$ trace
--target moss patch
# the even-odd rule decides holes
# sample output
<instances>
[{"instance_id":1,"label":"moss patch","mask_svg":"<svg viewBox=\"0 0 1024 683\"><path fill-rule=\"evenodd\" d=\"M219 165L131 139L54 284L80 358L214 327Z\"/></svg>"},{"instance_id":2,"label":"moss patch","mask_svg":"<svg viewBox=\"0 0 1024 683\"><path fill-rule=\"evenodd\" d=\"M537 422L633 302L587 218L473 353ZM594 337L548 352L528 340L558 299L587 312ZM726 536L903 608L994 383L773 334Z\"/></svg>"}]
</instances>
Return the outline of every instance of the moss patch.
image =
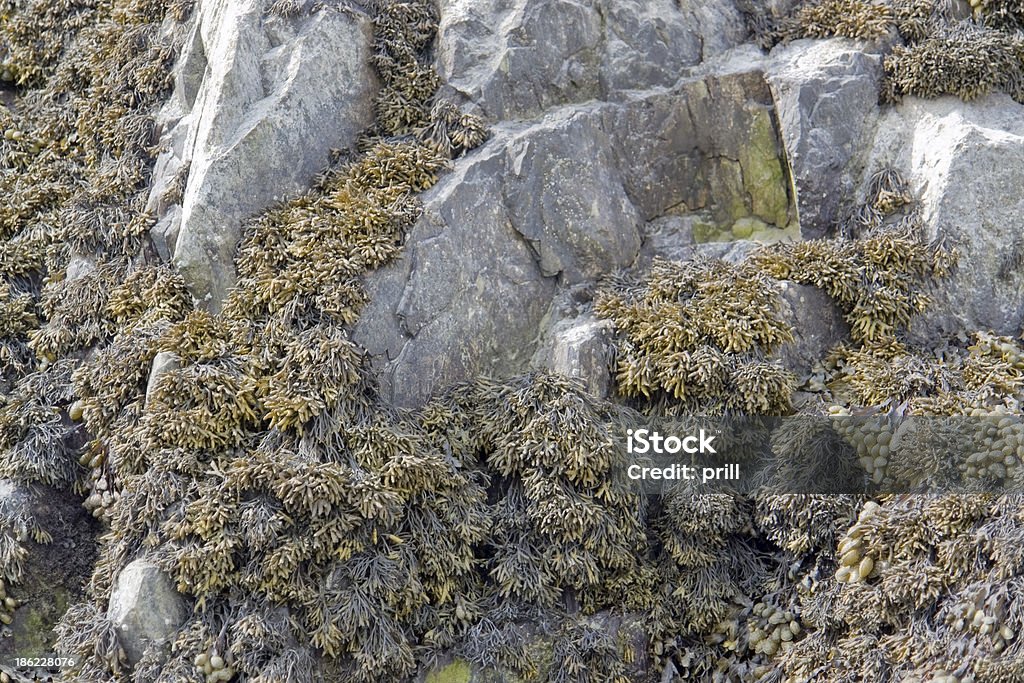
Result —
<instances>
[{"instance_id":1,"label":"moss patch","mask_svg":"<svg viewBox=\"0 0 1024 683\"><path fill-rule=\"evenodd\" d=\"M460 660L456 660L440 669L433 671L426 675L425 683L469 683L472 679L472 670L470 665L466 662Z\"/></svg>"},{"instance_id":2,"label":"moss patch","mask_svg":"<svg viewBox=\"0 0 1024 683\"><path fill-rule=\"evenodd\" d=\"M769 108L763 108L753 112L748 138L741 150L740 162L743 176L743 189L750 199L750 206L752 214L771 224L784 228L789 220L790 199L787 190L787 181L776 129Z\"/></svg>"}]
</instances>

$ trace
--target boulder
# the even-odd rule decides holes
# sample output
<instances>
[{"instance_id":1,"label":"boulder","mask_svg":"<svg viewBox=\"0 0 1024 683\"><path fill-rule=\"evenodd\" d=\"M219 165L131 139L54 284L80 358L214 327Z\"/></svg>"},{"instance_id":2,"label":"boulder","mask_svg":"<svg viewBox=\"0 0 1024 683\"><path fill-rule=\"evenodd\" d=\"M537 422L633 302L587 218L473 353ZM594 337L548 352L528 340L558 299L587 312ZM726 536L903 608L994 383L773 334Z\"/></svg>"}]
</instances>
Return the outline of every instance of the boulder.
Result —
<instances>
[{"instance_id":1,"label":"boulder","mask_svg":"<svg viewBox=\"0 0 1024 683\"><path fill-rule=\"evenodd\" d=\"M570 103L615 99L625 91L671 86L691 67L741 42L745 33L740 15L730 4L705 0L512 0L446 0L442 5L438 42L438 68L449 89L474 102L490 120L533 118L547 110Z\"/></svg>"},{"instance_id":2,"label":"boulder","mask_svg":"<svg viewBox=\"0 0 1024 683\"><path fill-rule=\"evenodd\" d=\"M175 93L161 115L163 153L157 163L149 205L160 220L154 239L160 252L171 254L194 296L216 311L234 280L233 257L243 222L268 206L306 191L316 173L326 166L331 148L348 148L373 120L372 101L378 84L369 60L373 33L368 15L325 5L313 13L285 17L265 15L263 0L201 2L176 70ZM171 212L180 195L180 217Z\"/></svg>"},{"instance_id":3,"label":"boulder","mask_svg":"<svg viewBox=\"0 0 1024 683\"><path fill-rule=\"evenodd\" d=\"M784 366L798 377L803 377L809 373L816 362L824 358L828 350L849 338L849 328L841 312L828 295L822 290L812 286L802 285L783 280L780 284L780 296L782 303L782 318L792 328L794 339L782 345L775 354L782 362Z\"/></svg>"},{"instance_id":4,"label":"boulder","mask_svg":"<svg viewBox=\"0 0 1024 683\"><path fill-rule=\"evenodd\" d=\"M130 563L119 573L110 597L107 615L116 629L119 643L126 653L129 663L134 666L150 646L160 647L168 642L190 613L184 598L175 588L173 581L153 563L144 559L136 559Z\"/></svg>"},{"instance_id":5,"label":"boulder","mask_svg":"<svg viewBox=\"0 0 1024 683\"><path fill-rule=\"evenodd\" d=\"M1024 321L1024 229L1020 220L1024 213L1024 162L1024 107L1003 94L994 94L967 104L951 97L928 101L910 97L887 114L880 124L874 150L876 166L889 163L902 170L919 202L927 239L955 247L959 254L959 266L950 277L940 282L931 294L935 305L912 324L911 333L923 342L964 330L984 329L1008 336L1018 334Z\"/></svg>"},{"instance_id":6,"label":"boulder","mask_svg":"<svg viewBox=\"0 0 1024 683\"><path fill-rule=\"evenodd\" d=\"M400 405L415 405L448 384L481 374L506 375L525 371L535 351L545 314L558 288L591 281L634 264L641 249L641 228L647 221L676 212L700 209L729 228L739 218L754 215L765 224L789 221L789 202L779 139L771 115L771 95L760 71L745 64L741 70L687 78L670 90L656 89L629 93L621 102L596 102L553 109L535 121L497 124L489 142L456 162L454 170L421 197L425 211L408 236L405 251L396 262L365 277L371 301L354 329L354 338L375 357L385 393Z\"/></svg>"},{"instance_id":7,"label":"boulder","mask_svg":"<svg viewBox=\"0 0 1024 683\"><path fill-rule=\"evenodd\" d=\"M774 49L766 68L793 180L801 234L808 239L823 236L834 227L843 200L852 196L861 175L868 146L863 143L873 135L878 116L878 95L882 69L882 55L867 51L864 44L842 39L824 40L799 40Z\"/></svg>"},{"instance_id":8,"label":"boulder","mask_svg":"<svg viewBox=\"0 0 1024 683\"><path fill-rule=\"evenodd\" d=\"M554 372L569 377L581 379L590 393L602 399L610 394L612 384L610 369L613 327L609 321L600 321L589 318L583 318L565 326L555 334L552 344L549 369Z\"/></svg>"}]
</instances>

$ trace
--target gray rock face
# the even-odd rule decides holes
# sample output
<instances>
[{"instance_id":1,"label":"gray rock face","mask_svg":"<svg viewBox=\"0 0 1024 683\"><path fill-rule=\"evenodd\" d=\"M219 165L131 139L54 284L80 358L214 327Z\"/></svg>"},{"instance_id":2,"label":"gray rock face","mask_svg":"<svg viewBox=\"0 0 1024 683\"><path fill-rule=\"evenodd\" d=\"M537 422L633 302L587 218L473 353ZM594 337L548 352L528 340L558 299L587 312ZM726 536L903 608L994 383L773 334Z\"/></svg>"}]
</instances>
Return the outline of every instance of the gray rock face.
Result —
<instances>
[{"instance_id":1,"label":"gray rock face","mask_svg":"<svg viewBox=\"0 0 1024 683\"><path fill-rule=\"evenodd\" d=\"M555 287L554 279L544 277L528 244L512 227L502 193L507 161L503 145L491 145L473 157L473 162L461 164L445 180L424 196L425 214L413 229L403 256L395 263L368 276L367 281L371 302L354 331L355 339L388 361L381 374L396 403L408 405L417 403L439 387L482 373L500 373L522 364Z\"/></svg>"},{"instance_id":2,"label":"gray rock face","mask_svg":"<svg viewBox=\"0 0 1024 683\"><path fill-rule=\"evenodd\" d=\"M642 224L671 212L705 209L728 227L734 220L751 214L786 224L789 205L779 139L771 115L770 94L760 71L746 67L739 71L686 79L671 90L656 89L631 93L620 102L597 102L554 109L535 122L498 124L489 143L460 160L454 170L423 196L425 214L413 228L400 261L365 277L371 300L356 328L353 337L376 357L386 392L401 405L414 405L447 384L480 374L512 374L528 368L547 308L558 288L592 280L633 264L640 252Z\"/></svg>"},{"instance_id":3,"label":"gray rock face","mask_svg":"<svg viewBox=\"0 0 1024 683\"><path fill-rule=\"evenodd\" d=\"M825 292L815 287L785 281L781 282L782 318L793 328L794 340L785 344L776 352L785 367L799 377L809 372L815 362L823 358L828 350L849 337L849 329L840 311Z\"/></svg>"},{"instance_id":4,"label":"gray rock face","mask_svg":"<svg viewBox=\"0 0 1024 683\"><path fill-rule=\"evenodd\" d=\"M534 362L551 371L565 376L582 380L590 393L601 398L609 396L612 388L612 379L610 373L611 352L613 337L613 327L610 321L597 320L590 315L585 315L575 319L562 321L550 332L551 336L544 348L538 352Z\"/></svg>"},{"instance_id":5,"label":"gray rock face","mask_svg":"<svg viewBox=\"0 0 1024 683\"><path fill-rule=\"evenodd\" d=\"M673 85L689 67L740 42L744 34L741 18L729 3L705 1L639 0L446 0L442 5L438 45L439 71L450 87L476 104L492 120L533 118L547 109L574 102L616 99L623 91Z\"/></svg>"},{"instance_id":6,"label":"gray rock face","mask_svg":"<svg viewBox=\"0 0 1024 683\"><path fill-rule=\"evenodd\" d=\"M108 616L117 630L118 640L132 665L136 664L150 645L164 643L174 634L187 617L188 611L183 596L176 591L171 579L154 564L144 559L136 559L125 567L118 576L110 598Z\"/></svg>"},{"instance_id":7,"label":"gray rock face","mask_svg":"<svg viewBox=\"0 0 1024 683\"><path fill-rule=\"evenodd\" d=\"M927 101L911 98L884 116L875 145L876 163L892 163L903 171L919 200L928 239L944 241L958 250L961 260L953 276L941 282L932 294L934 306L916 320L911 332L925 339L963 329L985 329L1008 335L1018 334L1024 321L1024 232L1021 221L1024 212L1024 164L1024 108L1005 95L995 94L969 104L950 98Z\"/></svg>"},{"instance_id":8,"label":"gray rock face","mask_svg":"<svg viewBox=\"0 0 1024 683\"><path fill-rule=\"evenodd\" d=\"M325 166L330 148L348 148L362 130L372 122L372 97L377 85L369 60L372 31L368 17L327 7L309 16L286 18L265 16L263 0L201 2L177 70L175 95L162 117L166 131L161 142L169 149L158 162L150 206L161 218L181 198L180 218L170 213L154 235L158 248L172 255L194 295L216 311L234 279L233 256L243 220L276 202L304 191L315 174Z\"/></svg>"},{"instance_id":9,"label":"gray rock face","mask_svg":"<svg viewBox=\"0 0 1024 683\"><path fill-rule=\"evenodd\" d=\"M820 237L834 225L843 198L851 196L861 172L867 148L865 141L871 139L878 115L877 99L882 72L880 55L865 53L863 45L844 40L813 41L801 40L774 49L768 67L768 75L793 176L801 233L808 238Z\"/></svg>"},{"instance_id":10,"label":"gray rock face","mask_svg":"<svg viewBox=\"0 0 1024 683\"><path fill-rule=\"evenodd\" d=\"M169 371L180 368L180 358L172 352L163 351L156 354L153 360L149 377L147 382L146 399L148 402L160 378Z\"/></svg>"}]
</instances>

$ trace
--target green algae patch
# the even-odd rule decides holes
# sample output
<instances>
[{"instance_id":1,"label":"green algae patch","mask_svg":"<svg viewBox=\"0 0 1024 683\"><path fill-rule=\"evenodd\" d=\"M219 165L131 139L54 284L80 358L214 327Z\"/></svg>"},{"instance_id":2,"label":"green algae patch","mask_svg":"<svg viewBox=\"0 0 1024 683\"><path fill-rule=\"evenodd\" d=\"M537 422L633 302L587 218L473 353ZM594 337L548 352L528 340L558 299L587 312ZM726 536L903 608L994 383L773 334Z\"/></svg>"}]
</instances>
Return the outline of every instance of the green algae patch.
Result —
<instances>
[{"instance_id":1,"label":"green algae patch","mask_svg":"<svg viewBox=\"0 0 1024 683\"><path fill-rule=\"evenodd\" d=\"M472 671L471 666L466 662L461 660L457 660L440 669L428 673L424 683L469 683L472 679Z\"/></svg>"},{"instance_id":2,"label":"green algae patch","mask_svg":"<svg viewBox=\"0 0 1024 683\"><path fill-rule=\"evenodd\" d=\"M768 223L783 227L789 222L790 197L787 191L787 181L776 129L772 119L772 114L767 108L752 112L751 125L747 142L741 150L739 162L743 172L743 190L750 200L751 213Z\"/></svg>"}]
</instances>

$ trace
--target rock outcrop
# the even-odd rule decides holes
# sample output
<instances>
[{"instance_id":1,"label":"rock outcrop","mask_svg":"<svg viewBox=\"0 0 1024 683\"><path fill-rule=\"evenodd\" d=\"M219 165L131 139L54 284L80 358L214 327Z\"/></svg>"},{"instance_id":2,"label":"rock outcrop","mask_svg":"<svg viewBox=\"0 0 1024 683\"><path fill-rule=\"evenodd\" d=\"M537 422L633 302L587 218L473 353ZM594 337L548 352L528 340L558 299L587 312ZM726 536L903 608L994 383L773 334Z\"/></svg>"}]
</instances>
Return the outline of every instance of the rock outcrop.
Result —
<instances>
[{"instance_id":1,"label":"rock outcrop","mask_svg":"<svg viewBox=\"0 0 1024 683\"><path fill-rule=\"evenodd\" d=\"M144 559L138 559L128 564L117 577L109 602L108 615L116 630L119 643L124 650L130 664L135 665L149 647L163 648L188 616L188 610L184 597L177 592L171 579L154 564Z\"/></svg>"},{"instance_id":2,"label":"rock outcrop","mask_svg":"<svg viewBox=\"0 0 1024 683\"><path fill-rule=\"evenodd\" d=\"M916 320L914 332L925 340L952 334L963 329L989 329L999 334L1017 335L1024 321L1024 233L1020 222L1024 212L1024 200L1018 188L1024 187L1024 165L1009 161L1024 159L1024 107L1002 94L993 94L977 102L965 103L950 96L932 101L909 98L882 117L872 151L876 165L890 164L902 170L920 202L920 208L928 238L954 246L959 254L959 268L933 292L934 304L929 314Z\"/></svg>"},{"instance_id":3,"label":"rock outcrop","mask_svg":"<svg viewBox=\"0 0 1024 683\"><path fill-rule=\"evenodd\" d=\"M212 309L217 309L234 280L233 257L243 221L278 201L302 193L327 162L331 148L348 148L373 119L372 101L377 84L369 59L372 34L369 18L360 12L328 6L314 13L289 16L267 15L262 0L201 3L177 68L175 94L161 116L163 153L157 164L149 206L161 219L154 231L154 242L184 274L194 295Z\"/></svg>"},{"instance_id":4,"label":"rock outcrop","mask_svg":"<svg viewBox=\"0 0 1024 683\"><path fill-rule=\"evenodd\" d=\"M483 373L505 375L526 370L549 303L559 288L592 281L633 265L639 255L646 223L697 211L704 217L702 239L722 233L730 235L741 220L763 235L782 232L791 222L789 184L769 88L758 60L741 58L727 61L717 70L683 79L673 87L632 91L616 102L599 101L556 107L534 121L496 123L490 142L457 162L454 170L423 196L424 215L411 231L404 255L395 263L365 277L371 302L355 329L355 339L377 357L384 387L396 403L413 406L447 384Z\"/></svg>"}]
</instances>

